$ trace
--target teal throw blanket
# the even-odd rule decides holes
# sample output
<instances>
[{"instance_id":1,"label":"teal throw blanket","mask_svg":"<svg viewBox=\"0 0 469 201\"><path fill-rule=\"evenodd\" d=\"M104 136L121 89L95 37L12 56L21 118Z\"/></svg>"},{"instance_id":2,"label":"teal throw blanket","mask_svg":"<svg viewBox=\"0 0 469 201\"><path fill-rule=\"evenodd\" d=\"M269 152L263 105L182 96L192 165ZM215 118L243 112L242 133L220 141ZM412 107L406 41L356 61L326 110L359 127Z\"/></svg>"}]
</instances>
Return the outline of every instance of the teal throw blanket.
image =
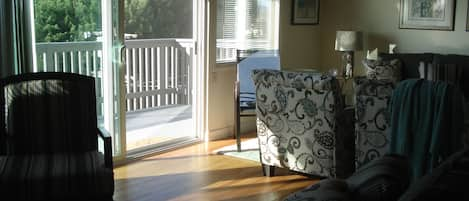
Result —
<instances>
[{"instance_id":1,"label":"teal throw blanket","mask_svg":"<svg viewBox=\"0 0 469 201\"><path fill-rule=\"evenodd\" d=\"M427 173L431 172L431 169L439 165L446 157L462 148L462 134L464 113L463 106L463 97L460 91L452 85L440 81L436 82L432 81L415 79L401 81L394 91L390 104L391 116L391 136L390 153L400 154L408 157L411 165L411 180L413 181Z\"/></svg>"}]
</instances>

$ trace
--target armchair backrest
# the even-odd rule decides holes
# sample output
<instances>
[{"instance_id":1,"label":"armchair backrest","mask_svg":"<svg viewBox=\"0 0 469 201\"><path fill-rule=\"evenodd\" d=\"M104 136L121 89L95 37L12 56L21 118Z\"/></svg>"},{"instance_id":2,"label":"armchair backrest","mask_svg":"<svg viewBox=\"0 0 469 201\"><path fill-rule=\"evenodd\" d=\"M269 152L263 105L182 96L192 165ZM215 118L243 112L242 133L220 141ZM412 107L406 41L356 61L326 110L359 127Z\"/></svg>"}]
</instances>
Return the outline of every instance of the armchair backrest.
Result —
<instances>
[{"instance_id":1,"label":"armchair backrest","mask_svg":"<svg viewBox=\"0 0 469 201\"><path fill-rule=\"evenodd\" d=\"M316 101L321 104L316 107L323 107L322 111L326 111L332 115L336 114L338 108L343 109L343 102L338 81L334 77L315 72L298 72L264 69L252 70L252 78L256 87L257 111L259 113L265 118L267 112L274 113L282 112L280 110L285 110L288 104L296 104L298 103L287 102L289 99L301 102L303 113L310 115L308 112L314 112L309 109L317 110L317 108L310 108L309 99L324 99ZM303 93L304 101L300 100L294 93ZM267 107L263 107L263 105L268 105ZM288 113L290 111L283 111Z\"/></svg>"},{"instance_id":2,"label":"armchair backrest","mask_svg":"<svg viewBox=\"0 0 469 201\"><path fill-rule=\"evenodd\" d=\"M265 165L281 167L304 173L323 176L341 176L346 175L348 170L353 169L348 166L353 165L353 155L350 159L347 154L353 151L345 151L345 143L352 140L345 136L341 126L343 118L343 103L338 80L331 76L319 73L305 72L294 72L262 69L264 70L252 70L252 78L256 87L256 97L257 133L260 145L261 163Z\"/></svg>"},{"instance_id":3,"label":"armchair backrest","mask_svg":"<svg viewBox=\"0 0 469 201\"><path fill-rule=\"evenodd\" d=\"M357 77L354 79L355 99L355 146L356 150L355 155L355 167L358 169L371 161L384 155L389 150L390 138L390 116L388 107L390 103L395 84L392 80L376 80L363 77Z\"/></svg>"},{"instance_id":4,"label":"armchair backrest","mask_svg":"<svg viewBox=\"0 0 469 201\"><path fill-rule=\"evenodd\" d=\"M3 131L0 137L0 146L5 147L2 151L7 155L16 154L29 154L46 153L69 152L80 152L97 150L97 132L96 99L94 78L77 74L65 73L32 73L14 76L3 79L0 83L1 118Z\"/></svg>"},{"instance_id":5,"label":"armchair backrest","mask_svg":"<svg viewBox=\"0 0 469 201\"><path fill-rule=\"evenodd\" d=\"M265 69L257 69L252 71L252 78L256 87L260 84L268 85L272 84L291 88L304 88L318 90L339 90L339 86L337 81L334 77L317 72L301 72L285 71Z\"/></svg>"}]
</instances>

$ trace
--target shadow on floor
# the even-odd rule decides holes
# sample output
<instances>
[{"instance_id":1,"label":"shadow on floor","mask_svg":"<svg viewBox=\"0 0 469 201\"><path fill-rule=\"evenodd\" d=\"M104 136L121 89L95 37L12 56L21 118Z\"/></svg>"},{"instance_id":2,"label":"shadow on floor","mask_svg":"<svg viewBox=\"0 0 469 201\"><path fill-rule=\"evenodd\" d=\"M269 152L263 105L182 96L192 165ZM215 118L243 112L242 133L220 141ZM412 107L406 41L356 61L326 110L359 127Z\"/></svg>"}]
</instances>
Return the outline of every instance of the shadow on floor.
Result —
<instances>
[{"instance_id":1,"label":"shadow on floor","mask_svg":"<svg viewBox=\"0 0 469 201\"><path fill-rule=\"evenodd\" d=\"M237 200L266 200L279 200L290 193L301 189L318 180L296 176L291 176L288 171L278 171L278 176L274 177L263 177L260 166L258 167L232 168L228 169L214 170L195 172L191 172L153 176L144 176L132 178L116 180L116 192L114 197L116 201L123 201L130 200L134 201L153 200L228 200L232 201Z\"/></svg>"}]
</instances>

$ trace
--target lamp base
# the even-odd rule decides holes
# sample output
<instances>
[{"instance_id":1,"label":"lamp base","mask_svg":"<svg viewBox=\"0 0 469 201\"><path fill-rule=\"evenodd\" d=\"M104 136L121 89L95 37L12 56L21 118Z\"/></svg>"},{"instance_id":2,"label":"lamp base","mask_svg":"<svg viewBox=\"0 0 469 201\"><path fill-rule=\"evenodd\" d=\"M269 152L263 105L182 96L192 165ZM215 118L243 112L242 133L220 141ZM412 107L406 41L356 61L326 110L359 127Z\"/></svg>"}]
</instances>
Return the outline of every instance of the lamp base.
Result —
<instances>
[{"instance_id":1,"label":"lamp base","mask_svg":"<svg viewBox=\"0 0 469 201\"><path fill-rule=\"evenodd\" d=\"M343 63L346 65L343 65L343 77L346 78L352 78L353 76L353 70L354 56L354 52L352 51L344 51L342 57Z\"/></svg>"}]
</instances>

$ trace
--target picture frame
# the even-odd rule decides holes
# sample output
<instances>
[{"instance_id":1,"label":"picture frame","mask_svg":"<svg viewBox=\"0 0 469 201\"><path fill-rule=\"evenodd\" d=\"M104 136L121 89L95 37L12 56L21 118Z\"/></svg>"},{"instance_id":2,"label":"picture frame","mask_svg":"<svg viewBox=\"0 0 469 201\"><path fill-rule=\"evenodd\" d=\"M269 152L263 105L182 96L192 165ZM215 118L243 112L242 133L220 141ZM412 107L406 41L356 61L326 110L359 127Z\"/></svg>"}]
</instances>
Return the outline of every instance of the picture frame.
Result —
<instances>
[{"instance_id":1,"label":"picture frame","mask_svg":"<svg viewBox=\"0 0 469 201\"><path fill-rule=\"evenodd\" d=\"M438 30L443 30L450 31L454 30L455 4L455 0L400 0L400 19L399 28L404 29L415 29Z\"/></svg>"},{"instance_id":2,"label":"picture frame","mask_svg":"<svg viewBox=\"0 0 469 201\"><path fill-rule=\"evenodd\" d=\"M294 25L315 25L319 24L319 4L320 0L292 0L292 11L291 24Z\"/></svg>"},{"instance_id":3,"label":"picture frame","mask_svg":"<svg viewBox=\"0 0 469 201\"><path fill-rule=\"evenodd\" d=\"M467 10L466 21L466 32L469 32L469 0L468 2Z\"/></svg>"}]
</instances>

